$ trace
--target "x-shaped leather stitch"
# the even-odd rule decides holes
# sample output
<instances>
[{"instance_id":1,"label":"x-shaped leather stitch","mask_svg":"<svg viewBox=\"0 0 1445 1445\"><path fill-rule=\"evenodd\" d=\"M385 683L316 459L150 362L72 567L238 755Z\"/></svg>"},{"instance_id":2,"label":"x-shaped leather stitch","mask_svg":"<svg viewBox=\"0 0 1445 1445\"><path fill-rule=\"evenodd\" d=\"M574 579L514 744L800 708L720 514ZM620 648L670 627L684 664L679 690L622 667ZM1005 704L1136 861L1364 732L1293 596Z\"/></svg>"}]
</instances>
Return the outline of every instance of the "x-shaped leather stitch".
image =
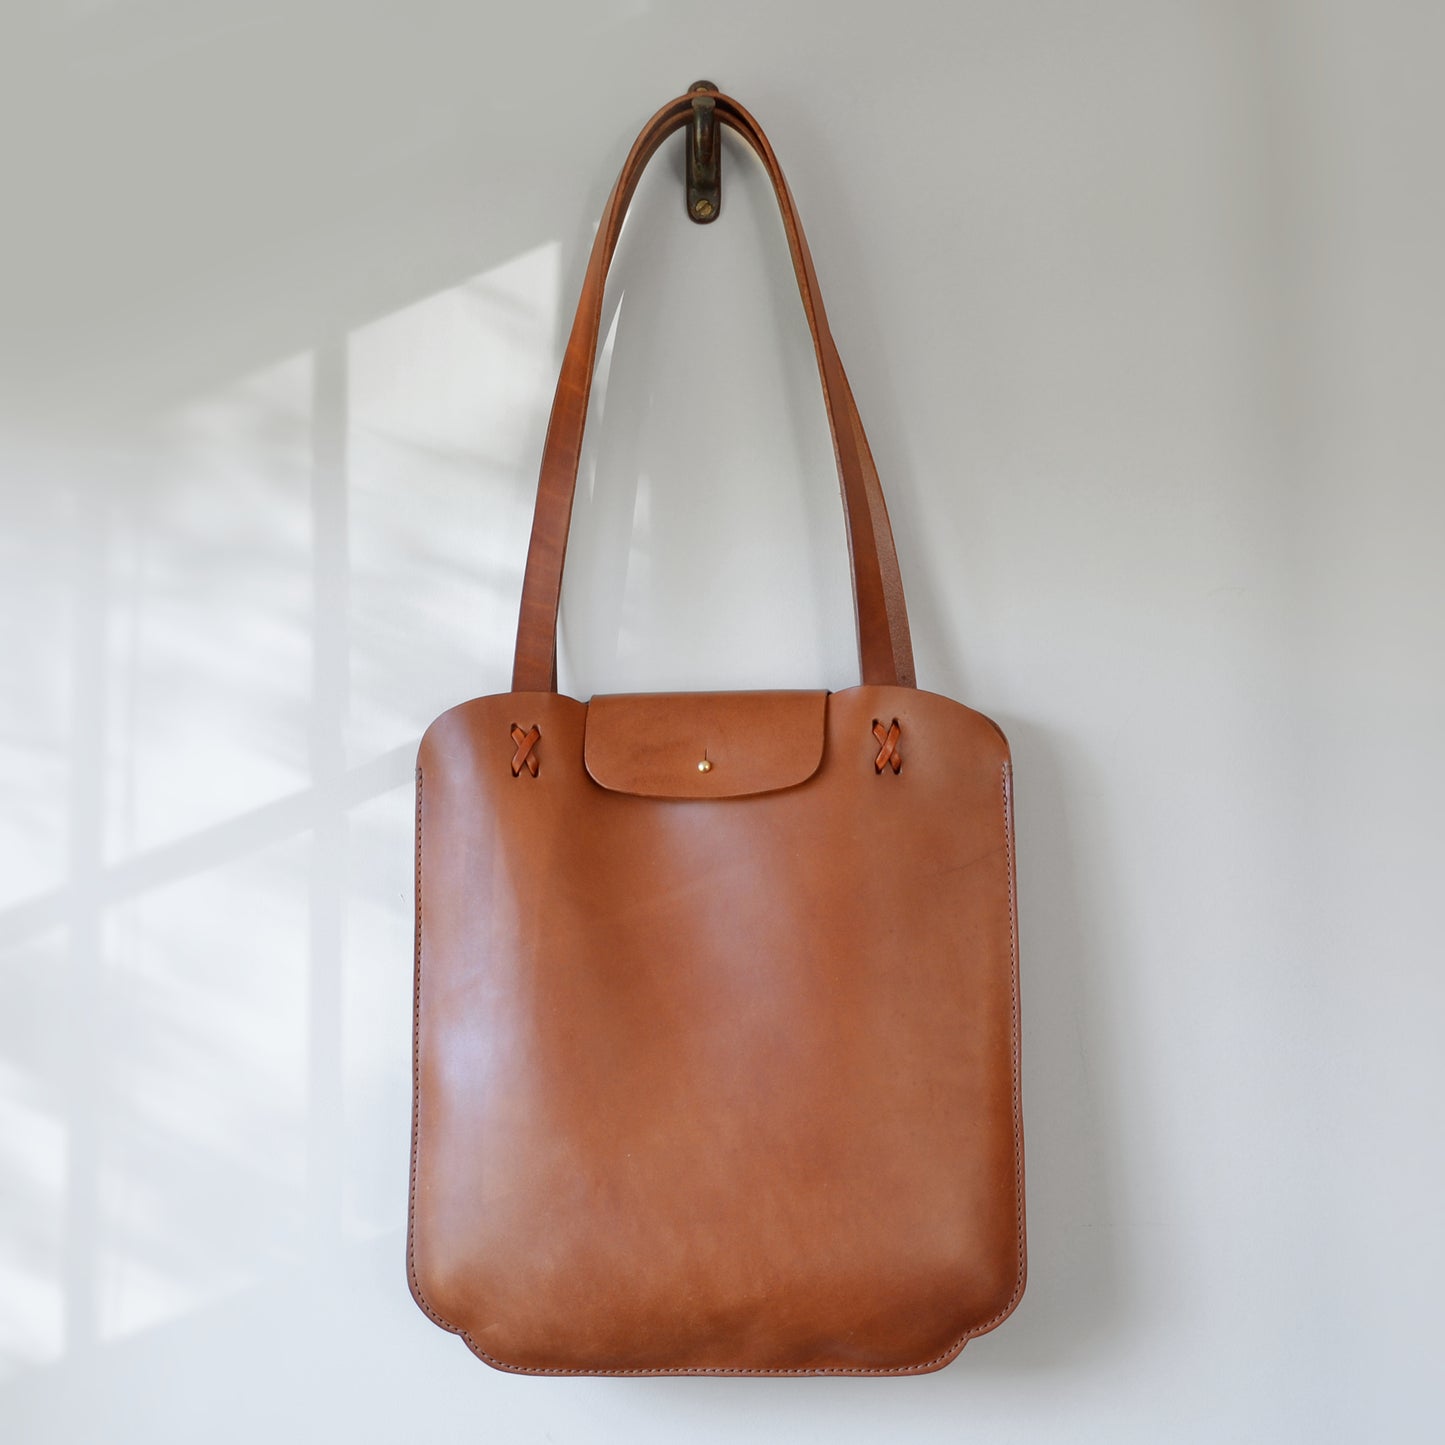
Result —
<instances>
[{"instance_id":1,"label":"x-shaped leather stitch","mask_svg":"<svg viewBox=\"0 0 1445 1445\"><path fill-rule=\"evenodd\" d=\"M902 764L901 754L898 749L901 733L899 722L895 718L886 729L880 721L874 720L872 731L880 746L875 762L875 771L881 774L890 765L895 774L900 772Z\"/></svg>"},{"instance_id":2,"label":"x-shaped leather stitch","mask_svg":"<svg viewBox=\"0 0 1445 1445\"><path fill-rule=\"evenodd\" d=\"M532 777L537 777L539 769L539 761L533 750L540 739L540 731L535 724L525 731L514 723L510 730L512 739L517 746L511 764L511 770L514 777L519 776L525 767Z\"/></svg>"}]
</instances>

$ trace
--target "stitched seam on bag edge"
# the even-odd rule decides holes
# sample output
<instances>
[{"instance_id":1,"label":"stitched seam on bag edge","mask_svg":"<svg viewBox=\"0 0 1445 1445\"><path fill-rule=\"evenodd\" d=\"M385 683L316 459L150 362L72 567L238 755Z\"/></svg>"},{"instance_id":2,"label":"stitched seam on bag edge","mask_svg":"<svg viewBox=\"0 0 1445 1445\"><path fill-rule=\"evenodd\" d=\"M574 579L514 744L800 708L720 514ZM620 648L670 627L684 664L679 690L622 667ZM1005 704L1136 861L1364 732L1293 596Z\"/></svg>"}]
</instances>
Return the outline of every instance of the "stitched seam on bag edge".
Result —
<instances>
[{"instance_id":1,"label":"stitched seam on bag edge","mask_svg":"<svg viewBox=\"0 0 1445 1445\"><path fill-rule=\"evenodd\" d=\"M1004 842L1008 883L1011 970L1013 1135L1015 1165L1017 1277L1011 1298L994 1317L964 1332L950 1347L928 1361L903 1366L887 1367L750 1368L746 1367L654 1367L631 1369L562 1368L514 1365L488 1353L465 1331L441 1318L426 1301L415 1270L413 1229L420 1114L420 1066L419 1043L422 917L422 772L417 770L416 921L413 1063L413 1126L410 1207L408 1226L408 1263L412 1292L426 1314L441 1327L460 1336L472 1352L493 1366L511 1373L555 1376L730 1375L789 1376L914 1374L948 1362L974 1337L988 1332L1012 1312L1022 1293L1025 1276L1022 1169L1020 1051L1019 966L1015 906L1014 861L1010 821L1009 760L1005 758L1001 770Z\"/></svg>"},{"instance_id":2,"label":"stitched seam on bag edge","mask_svg":"<svg viewBox=\"0 0 1445 1445\"><path fill-rule=\"evenodd\" d=\"M426 1299L415 1269L414 1228L416 1201L416 1183L420 1128L420 1055L419 1042L421 995L422 935L422 815L423 772L419 765L416 772L415 943L414 950L413 1065L413 1114L407 1245L407 1258L409 1281L414 1298L427 1316L448 1332L460 1333L434 1310Z\"/></svg>"}]
</instances>

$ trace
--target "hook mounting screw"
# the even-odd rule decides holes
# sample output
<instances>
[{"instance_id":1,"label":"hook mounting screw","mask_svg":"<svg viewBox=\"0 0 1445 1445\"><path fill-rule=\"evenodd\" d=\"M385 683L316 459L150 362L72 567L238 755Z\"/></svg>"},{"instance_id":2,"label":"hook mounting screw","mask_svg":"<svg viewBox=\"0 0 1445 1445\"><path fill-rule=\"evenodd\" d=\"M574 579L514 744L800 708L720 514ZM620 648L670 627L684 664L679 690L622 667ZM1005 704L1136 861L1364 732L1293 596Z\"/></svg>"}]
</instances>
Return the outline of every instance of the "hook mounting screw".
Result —
<instances>
[{"instance_id":1,"label":"hook mounting screw","mask_svg":"<svg viewBox=\"0 0 1445 1445\"><path fill-rule=\"evenodd\" d=\"M711 81L701 80L690 86L693 113L686 132L686 179L685 202L689 217L698 224L706 224L715 219L720 209L720 148L715 106L716 87Z\"/></svg>"}]
</instances>

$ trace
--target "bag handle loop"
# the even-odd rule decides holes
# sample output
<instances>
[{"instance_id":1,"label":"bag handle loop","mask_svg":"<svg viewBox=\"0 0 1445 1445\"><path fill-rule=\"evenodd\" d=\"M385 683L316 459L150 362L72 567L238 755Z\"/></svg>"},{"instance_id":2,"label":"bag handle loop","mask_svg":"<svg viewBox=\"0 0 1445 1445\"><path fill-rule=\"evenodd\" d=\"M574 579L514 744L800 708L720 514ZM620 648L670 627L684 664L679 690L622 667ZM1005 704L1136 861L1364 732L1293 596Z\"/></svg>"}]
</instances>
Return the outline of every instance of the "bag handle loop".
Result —
<instances>
[{"instance_id":1,"label":"bag handle loop","mask_svg":"<svg viewBox=\"0 0 1445 1445\"><path fill-rule=\"evenodd\" d=\"M564 559L601 324L605 283L626 211L644 168L668 135L692 121L695 95L690 92L661 107L639 134L611 192L595 238L561 369L545 441L521 602L512 691L556 691L556 630ZM862 681L867 684L914 686L912 648L896 551L876 467L824 311L814 267L792 197L771 146L751 115L732 97L714 91L714 117L736 131L759 156L773 184L817 358L846 515Z\"/></svg>"}]
</instances>

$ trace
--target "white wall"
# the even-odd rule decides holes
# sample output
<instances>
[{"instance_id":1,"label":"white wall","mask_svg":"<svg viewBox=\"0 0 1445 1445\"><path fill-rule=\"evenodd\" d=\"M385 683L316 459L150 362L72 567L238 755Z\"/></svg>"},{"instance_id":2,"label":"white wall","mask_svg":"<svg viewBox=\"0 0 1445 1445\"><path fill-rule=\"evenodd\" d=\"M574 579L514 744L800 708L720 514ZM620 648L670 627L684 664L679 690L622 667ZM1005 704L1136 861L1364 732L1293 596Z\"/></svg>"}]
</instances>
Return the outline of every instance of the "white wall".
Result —
<instances>
[{"instance_id":1,"label":"white wall","mask_svg":"<svg viewBox=\"0 0 1445 1445\"><path fill-rule=\"evenodd\" d=\"M375 1441L1421 1441L1435 1439L1442 1261L1442 481L1441 9L1426 3L672 4L603 0L507 8L447 0L370 7L308 0L74 1L8 21L0 330L5 389L0 753L0 1438L8 1442ZM1017 1315L940 1375L902 1381L538 1380L493 1374L414 1308L402 1270L409 1116L412 759L424 724L462 698L505 688L540 436L590 230L636 126L699 75L718 80L759 114L787 165L894 511L924 683L995 715L1014 741L1019 802L1031 1283ZM806 334L764 180L732 144L719 225L685 222L675 142L644 186L615 271L616 341L605 360L564 605L564 686L575 691L850 683L855 673L840 513Z\"/></svg>"}]
</instances>

